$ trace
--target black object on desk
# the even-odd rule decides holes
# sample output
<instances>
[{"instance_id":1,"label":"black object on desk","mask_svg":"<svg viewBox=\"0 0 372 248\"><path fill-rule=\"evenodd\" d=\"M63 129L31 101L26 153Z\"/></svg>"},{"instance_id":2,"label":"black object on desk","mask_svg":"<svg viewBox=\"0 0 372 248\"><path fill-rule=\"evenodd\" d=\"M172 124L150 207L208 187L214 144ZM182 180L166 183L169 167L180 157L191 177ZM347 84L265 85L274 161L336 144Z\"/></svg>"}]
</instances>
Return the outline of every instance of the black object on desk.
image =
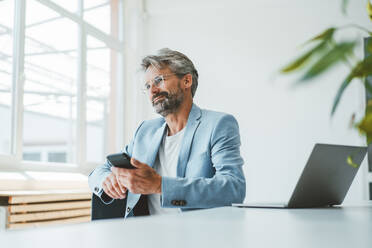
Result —
<instances>
[{"instance_id":1,"label":"black object on desk","mask_svg":"<svg viewBox=\"0 0 372 248\"><path fill-rule=\"evenodd\" d=\"M118 218L124 218L125 213L126 209L126 205L127 199L115 199L112 203L107 205L103 203L101 199L93 193L92 198L92 205L91 220L107 219ZM149 215L147 196L142 194L140 198L133 210L135 216L144 216Z\"/></svg>"}]
</instances>

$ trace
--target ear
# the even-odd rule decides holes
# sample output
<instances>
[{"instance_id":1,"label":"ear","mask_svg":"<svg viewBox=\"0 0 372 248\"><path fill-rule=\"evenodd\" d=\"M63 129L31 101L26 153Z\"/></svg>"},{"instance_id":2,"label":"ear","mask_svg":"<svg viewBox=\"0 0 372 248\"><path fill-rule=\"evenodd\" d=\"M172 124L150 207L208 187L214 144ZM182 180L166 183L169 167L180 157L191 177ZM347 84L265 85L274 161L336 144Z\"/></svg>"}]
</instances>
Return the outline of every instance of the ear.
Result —
<instances>
[{"instance_id":1,"label":"ear","mask_svg":"<svg viewBox=\"0 0 372 248\"><path fill-rule=\"evenodd\" d=\"M184 77L184 83L185 89L187 88L191 88L192 84L192 75L190 74L186 74Z\"/></svg>"}]
</instances>

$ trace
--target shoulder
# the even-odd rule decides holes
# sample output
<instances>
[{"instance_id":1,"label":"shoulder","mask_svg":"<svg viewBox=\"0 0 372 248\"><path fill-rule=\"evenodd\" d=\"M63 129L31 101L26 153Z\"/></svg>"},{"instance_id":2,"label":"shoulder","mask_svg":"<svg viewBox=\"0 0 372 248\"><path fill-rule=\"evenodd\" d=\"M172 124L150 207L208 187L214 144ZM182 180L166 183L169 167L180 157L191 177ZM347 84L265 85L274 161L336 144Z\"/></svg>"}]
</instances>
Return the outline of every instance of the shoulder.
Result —
<instances>
[{"instance_id":1,"label":"shoulder","mask_svg":"<svg viewBox=\"0 0 372 248\"><path fill-rule=\"evenodd\" d=\"M222 139L232 139L239 138L239 126L237 121L235 117L231 114L211 110L201 109L201 117L200 119L203 131L209 130L211 135L211 139L212 143L214 143Z\"/></svg>"},{"instance_id":2,"label":"shoulder","mask_svg":"<svg viewBox=\"0 0 372 248\"><path fill-rule=\"evenodd\" d=\"M221 125L219 124L236 123L237 125L237 121L235 117L231 114L210 110L205 109L201 109L201 117L202 121L204 121L212 123L216 126Z\"/></svg>"}]
</instances>

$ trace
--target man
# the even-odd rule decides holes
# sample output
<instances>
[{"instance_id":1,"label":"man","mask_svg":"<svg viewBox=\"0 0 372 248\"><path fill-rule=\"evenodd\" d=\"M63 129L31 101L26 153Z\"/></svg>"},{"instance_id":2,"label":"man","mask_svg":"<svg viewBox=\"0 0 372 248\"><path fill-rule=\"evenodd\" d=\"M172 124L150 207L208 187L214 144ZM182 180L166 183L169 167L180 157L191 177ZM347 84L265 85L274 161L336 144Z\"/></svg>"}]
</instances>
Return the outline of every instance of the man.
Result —
<instances>
[{"instance_id":1,"label":"man","mask_svg":"<svg viewBox=\"0 0 372 248\"><path fill-rule=\"evenodd\" d=\"M182 53L165 48L160 50L157 55L148 56L143 59L142 65L145 75L144 90L156 111L162 118L142 122L136 131L133 139L124 151L132 158L131 163L136 169L124 169L111 166L108 162L94 170L89 177L89 185L93 192L103 200L106 204L110 204L115 199L122 199L127 198L127 204L125 217L136 215L136 208L142 208L140 212L153 215L177 212L184 210L229 206L233 203L242 203L245 197L245 179L242 168L243 161L240 155L240 138L238 124L234 117L227 114L201 109L192 103L198 84L198 73L190 59Z\"/></svg>"}]
</instances>

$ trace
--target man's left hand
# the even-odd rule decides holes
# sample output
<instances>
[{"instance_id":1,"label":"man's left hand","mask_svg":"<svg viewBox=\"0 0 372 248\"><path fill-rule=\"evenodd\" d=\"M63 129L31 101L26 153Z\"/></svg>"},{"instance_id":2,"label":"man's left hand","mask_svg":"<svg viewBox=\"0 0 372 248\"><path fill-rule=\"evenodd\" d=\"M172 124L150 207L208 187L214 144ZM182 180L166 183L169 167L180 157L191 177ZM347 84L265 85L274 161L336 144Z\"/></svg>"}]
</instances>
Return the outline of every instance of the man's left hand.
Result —
<instances>
[{"instance_id":1,"label":"man's left hand","mask_svg":"<svg viewBox=\"0 0 372 248\"><path fill-rule=\"evenodd\" d=\"M140 162L133 158L132 157L131 164L137 169L126 169L122 168L112 167L111 170L117 177L120 184L128 189L131 193L138 194L161 194L161 175L157 174L155 170L146 164Z\"/></svg>"}]
</instances>

